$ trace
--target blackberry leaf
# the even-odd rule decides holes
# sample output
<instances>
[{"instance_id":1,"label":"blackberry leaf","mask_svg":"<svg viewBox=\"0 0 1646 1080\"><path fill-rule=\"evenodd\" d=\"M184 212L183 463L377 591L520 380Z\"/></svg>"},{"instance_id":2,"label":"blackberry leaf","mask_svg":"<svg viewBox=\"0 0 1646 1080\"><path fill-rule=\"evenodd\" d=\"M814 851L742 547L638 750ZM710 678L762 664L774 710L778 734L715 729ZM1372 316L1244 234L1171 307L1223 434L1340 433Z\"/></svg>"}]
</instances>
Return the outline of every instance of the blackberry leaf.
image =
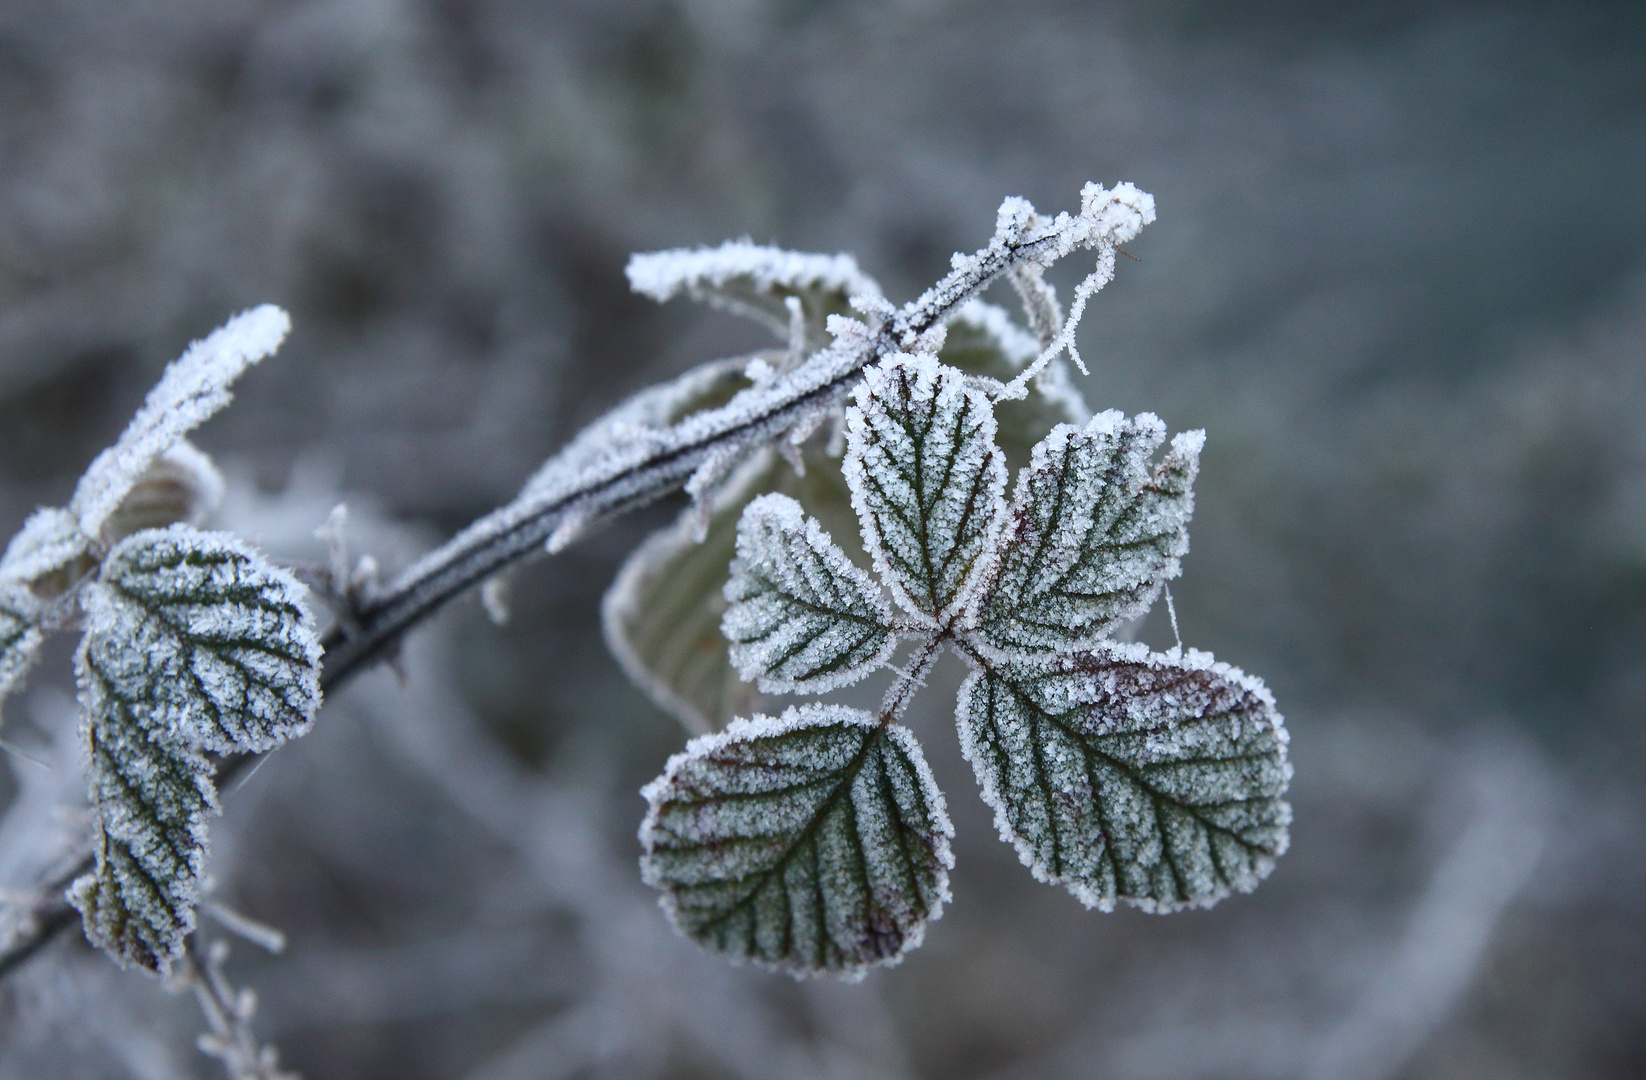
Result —
<instances>
[{"instance_id":1,"label":"blackberry leaf","mask_svg":"<svg viewBox=\"0 0 1646 1080\"><path fill-rule=\"evenodd\" d=\"M1004 509L1005 460L994 443L995 423L988 399L965 387L963 375L930 357L904 354L868 371L847 412L847 452L843 469L861 525L864 542L885 585L903 607L941 626L965 605L987 573Z\"/></svg>"},{"instance_id":2,"label":"blackberry leaf","mask_svg":"<svg viewBox=\"0 0 1646 1080\"><path fill-rule=\"evenodd\" d=\"M164 530L143 530L123 541L108 555L99 581L88 589L85 653L114 692L154 733L196 748L219 752L262 751L305 733L319 704L318 670L320 647L298 583L233 536L177 525Z\"/></svg>"},{"instance_id":3,"label":"blackberry leaf","mask_svg":"<svg viewBox=\"0 0 1646 1080\"><path fill-rule=\"evenodd\" d=\"M1113 410L1096 416L1086 426L1058 425L1034 450L1030 467L1020 474L1002 540L1000 571L988 588L977 617L984 637L993 647L1028 652L1087 648L1151 605L1165 581L1179 574L1179 559L1188 549L1187 527L1193 508L1192 484L1205 434L1198 431L1178 435L1159 465L1149 460L1164 438L1164 426L1150 413L1128 421Z\"/></svg>"},{"instance_id":4,"label":"blackberry leaf","mask_svg":"<svg viewBox=\"0 0 1646 1080\"><path fill-rule=\"evenodd\" d=\"M662 892L663 907L679 931L709 950L797 975L829 973L854 978L871 965L894 963L917 944L947 898L951 828L943 801L911 733L896 725L882 725L867 713L838 706L810 705L787 710L782 717L739 720L719 734L694 739L642 793L650 805L640 831L643 876Z\"/></svg>"},{"instance_id":5,"label":"blackberry leaf","mask_svg":"<svg viewBox=\"0 0 1646 1080\"><path fill-rule=\"evenodd\" d=\"M1287 847L1291 807L1281 798L1291 777L1285 727L1263 682L1194 650L1183 657L1110 643L1096 649L1027 659L969 656L975 671L960 689L957 714L963 753L971 763L1000 830L1040 881L1063 884L1086 905L1111 910L1117 899L1156 912L1211 905L1233 891L1250 892Z\"/></svg>"},{"instance_id":6,"label":"blackberry leaf","mask_svg":"<svg viewBox=\"0 0 1646 1080\"><path fill-rule=\"evenodd\" d=\"M765 692L820 692L851 684L887 661L897 643L891 613L872 578L848 559L814 518L807 518L799 503L785 495L769 494L756 499L744 509L737 530L737 557L732 563L724 594L729 605L721 624L730 646L730 658L745 679L756 680Z\"/></svg>"}]
</instances>

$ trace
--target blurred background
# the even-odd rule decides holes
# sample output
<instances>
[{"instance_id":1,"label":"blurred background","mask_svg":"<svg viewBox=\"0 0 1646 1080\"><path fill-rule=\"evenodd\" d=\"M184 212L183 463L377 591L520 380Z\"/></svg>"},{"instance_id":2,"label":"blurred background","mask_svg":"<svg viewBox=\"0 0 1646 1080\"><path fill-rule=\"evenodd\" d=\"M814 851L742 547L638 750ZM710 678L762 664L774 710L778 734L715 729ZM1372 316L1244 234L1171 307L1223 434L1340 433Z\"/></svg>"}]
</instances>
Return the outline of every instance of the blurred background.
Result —
<instances>
[{"instance_id":1,"label":"blurred background","mask_svg":"<svg viewBox=\"0 0 1646 1080\"><path fill-rule=\"evenodd\" d=\"M411 639L401 669L362 677L233 793L212 833L218 898L290 935L282 957L236 943L227 973L260 996L255 1028L309 1079L642 1077L1621 1078L1646 1075L1646 16L1640 3L944 2L937 0L7 0L0 8L0 537L38 505L58 505L184 344L259 301L285 305L296 327L284 350L241 381L237 403L197 435L234 481L222 520L290 558L316 558L311 533L338 500L351 506L354 544L393 569L501 501L582 423L656 378L766 342L725 314L631 296L621 271L629 252L734 238L854 255L901 302L986 240L1003 196L1071 210L1083 181L1135 181L1160 208L1081 327L1088 400L1209 432L1190 551L1173 592L1184 640L1267 678L1293 731L1294 846L1262 888L1205 913L1100 915L1032 879L997 836L945 719L961 669L941 669L913 718L957 822L954 903L905 963L850 987L729 968L674 937L638 876L637 794L686 734L625 681L600 641L598 600L626 552L679 508L655 506L518 575L512 623L494 629L469 598ZM203 1021L193 1003L96 955L67 935L0 986L0 1077L211 1077L222 1071L192 1047ZM26 890L82 799L66 644L5 707L0 888ZM1160 611L1140 631L1157 647L1173 640ZM1058 273L1066 297L1085 264Z\"/></svg>"}]
</instances>

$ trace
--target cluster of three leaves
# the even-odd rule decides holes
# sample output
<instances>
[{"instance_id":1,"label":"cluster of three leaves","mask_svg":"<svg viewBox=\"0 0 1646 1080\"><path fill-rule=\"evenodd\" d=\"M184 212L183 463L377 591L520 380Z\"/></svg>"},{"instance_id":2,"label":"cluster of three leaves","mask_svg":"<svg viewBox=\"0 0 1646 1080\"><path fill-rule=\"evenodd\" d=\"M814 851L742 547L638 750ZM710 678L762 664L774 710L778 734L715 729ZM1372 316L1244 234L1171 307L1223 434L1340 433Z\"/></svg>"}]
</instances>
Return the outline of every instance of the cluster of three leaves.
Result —
<instances>
[{"instance_id":1,"label":"cluster of three leaves","mask_svg":"<svg viewBox=\"0 0 1646 1080\"><path fill-rule=\"evenodd\" d=\"M820 692L847 685L889 661L901 638L916 637L919 655L946 641L972 666L956 708L962 746L1002 832L1039 879L1065 885L1087 905L1111 908L1118 898L1156 912L1209 904L1262 879L1286 845L1286 734L1263 683L1201 653L1156 654L1106 638L1123 622L1146 610L1185 552L1200 434L1179 435L1157 465L1150 460L1164 437L1158 419L1105 413L1083 426L1061 425L1037 445L1009 503L990 401L930 356L902 356L870 371L848 412L845 473L873 567L900 610L791 498L771 494L750 502L740 521L723 625L738 670L768 692ZM894 961L916 944L946 898L952 827L914 736L893 715L815 704L745 721L692 741L647 790L643 868L681 932L712 949L797 974L858 974L871 964Z\"/></svg>"}]
</instances>

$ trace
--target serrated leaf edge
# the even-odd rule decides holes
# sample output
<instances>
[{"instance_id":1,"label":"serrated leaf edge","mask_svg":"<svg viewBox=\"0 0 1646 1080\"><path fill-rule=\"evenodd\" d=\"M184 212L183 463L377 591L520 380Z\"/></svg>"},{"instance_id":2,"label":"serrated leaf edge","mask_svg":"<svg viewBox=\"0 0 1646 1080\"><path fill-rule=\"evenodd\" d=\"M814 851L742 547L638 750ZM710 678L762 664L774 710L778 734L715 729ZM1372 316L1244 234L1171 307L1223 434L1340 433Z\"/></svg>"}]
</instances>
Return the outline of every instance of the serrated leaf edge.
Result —
<instances>
[{"instance_id":1,"label":"serrated leaf edge","mask_svg":"<svg viewBox=\"0 0 1646 1080\"><path fill-rule=\"evenodd\" d=\"M672 926L685 939L702 948L682 923L678 903L668 884L648 861L659 837L658 818L664 807L667 792L685 766L735 743L841 723L881 730L915 767L923 796L934 825L937 893L930 914L912 928L895 954L858 966L838 970L805 968L753 958L725 957L736 966L744 964L801 978L829 975L846 982L860 982L871 968L895 966L922 944L928 925L941 919L944 907L953 901L948 874L956 865L951 843L955 833L946 800L912 731L898 724L884 724L865 711L840 705L812 703L788 708L779 718L761 714L735 720L723 730L692 738L681 751L670 756L662 773L639 790L648 807L637 834L643 853L640 863L643 882L659 891L658 903ZM795 720L809 721L796 727Z\"/></svg>"},{"instance_id":2,"label":"serrated leaf edge","mask_svg":"<svg viewBox=\"0 0 1646 1080\"><path fill-rule=\"evenodd\" d=\"M1205 671L1231 682L1260 701L1281 755L1282 788L1276 797L1282 832L1274 851L1255 856L1252 876L1204 896L1180 903L1162 903L1148 898L1106 897L1082 881L1053 873L1041 863L1029 840L1019 835L1006 816L1006 801L990 776L979 767L981 748L969 725L961 719L970 689L987 675L972 651L978 643L967 641L968 648L959 650L972 671L957 693L956 717L963 758L973 767L983 801L994 813L994 822L1001 840L1014 848L1022 864L1042 883L1062 886L1086 907L1109 913L1115 909L1117 900L1149 914L1168 914L1183 910L1211 908L1234 893L1249 893L1272 873L1276 862L1290 847L1291 804L1283 798L1294 772L1287 750L1291 738L1270 691L1262 679L1215 658L1211 653L1193 649L1155 653L1141 643L1106 642L1097 651L1108 652L1118 663L1144 663L1152 668ZM978 649L983 659L1022 660L1019 655L995 653L992 657Z\"/></svg>"},{"instance_id":3,"label":"serrated leaf edge","mask_svg":"<svg viewBox=\"0 0 1646 1080\"><path fill-rule=\"evenodd\" d=\"M999 448L992 406L984 396L965 387L963 374L929 354L898 353L867 369L846 411L847 448L842 467L851 495L852 506L859 518L863 543L883 584L900 606L924 625L936 630L971 608L991 573L1006 516L1003 495L1007 480L1004 457ZM868 480L860 446L861 433L866 429L865 411L888 380L900 372L910 372L918 389L930 382L934 409L943 396L958 395L977 408L981 421L975 437L985 445L983 471L985 487L978 499L988 516L973 564L967 567L953 596L938 611L930 611L914 594L903 573L892 564L867 500Z\"/></svg>"},{"instance_id":4,"label":"serrated leaf edge","mask_svg":"<svg viewBox=\"0 0 1646 1080\"><path fill-rule=\"evenodd\" d=\"M797 500L777 492L756 497L743 509L738 526L738 557L734 560L723 593L729 605L722 618L722 632L729 644L729 657L744 681L755 680L760 690L767 693L821 693L854 684L889 661L902 637L893 627L893 613L884 599L879 585L869 573L853 563L816 518L806 514ZM824 564L826 569L856 588L861 598L874 610L885 639L869 657L856 664L813 677L796 680L770 675L761 666L746 643L732 638L727 626L737 602L739 576L747 576L745 524L754 529L756 518L766 518L774 528L798 537Z\"/></svg>"}]
</instances>

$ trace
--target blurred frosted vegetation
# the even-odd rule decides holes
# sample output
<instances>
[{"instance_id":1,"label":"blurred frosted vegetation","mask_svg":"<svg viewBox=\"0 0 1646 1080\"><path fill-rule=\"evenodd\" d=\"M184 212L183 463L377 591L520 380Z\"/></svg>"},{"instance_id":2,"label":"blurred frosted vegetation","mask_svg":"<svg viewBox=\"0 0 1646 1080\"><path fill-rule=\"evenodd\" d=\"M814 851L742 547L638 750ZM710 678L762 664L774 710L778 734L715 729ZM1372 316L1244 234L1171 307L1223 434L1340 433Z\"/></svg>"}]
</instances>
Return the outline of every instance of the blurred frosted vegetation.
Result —
<instances>
[{"instance_id":1,"label":"blurred frosted vegetation","mask_svg":"<svg viewBox=\"0 0 1646 1080\"><path fill-rule=\"evenodd\" d=\"M514 621L499 631L465 601L408 645L406 690L387 672L359 681L226 801L212 863L223 898L291 936L283 958L237 947L230 974L261 994L258 1027L308 1077L1632 1077L1646 1069L1646 327L1646 18L1638 4L1160 4L512 0L12 0L0 8L0 536L66 494L184 343L261 301L290 309L295 333L198 439L231 474L224 522L294 560L320 557L310 534L337 500L350 502L358 544L392 568L511 494L542 459L621 396L702 360L767 343L726 315L631 296L621 271L629 252L736 238L854 255L901 302L986 238L1002 196L1070 209L1084 180L1134 180L1161 208L1081 327L1089 402L1208 431L1191 550L1173 590L1184 638L1267 678L1293 730L1295 845L1263 890L1200 914L1099 916L1030 881L992 829L940 717L910 716L957 818L955 904L914 957L854 989L723 968L671 935L636 870L637 789L686 736L624 680L599 640L598 599L624 554L679 507L655 506L517 576ZM209 1076L193 1008L65 938L0 988L0 1076ZM9 703L0 737L53 765L0 768L0 889L28 883L42 785L77 796L66 656ZM1157 648L1172 641L1161 609L1138 632Z\"/></svg>"}]
</instances>

